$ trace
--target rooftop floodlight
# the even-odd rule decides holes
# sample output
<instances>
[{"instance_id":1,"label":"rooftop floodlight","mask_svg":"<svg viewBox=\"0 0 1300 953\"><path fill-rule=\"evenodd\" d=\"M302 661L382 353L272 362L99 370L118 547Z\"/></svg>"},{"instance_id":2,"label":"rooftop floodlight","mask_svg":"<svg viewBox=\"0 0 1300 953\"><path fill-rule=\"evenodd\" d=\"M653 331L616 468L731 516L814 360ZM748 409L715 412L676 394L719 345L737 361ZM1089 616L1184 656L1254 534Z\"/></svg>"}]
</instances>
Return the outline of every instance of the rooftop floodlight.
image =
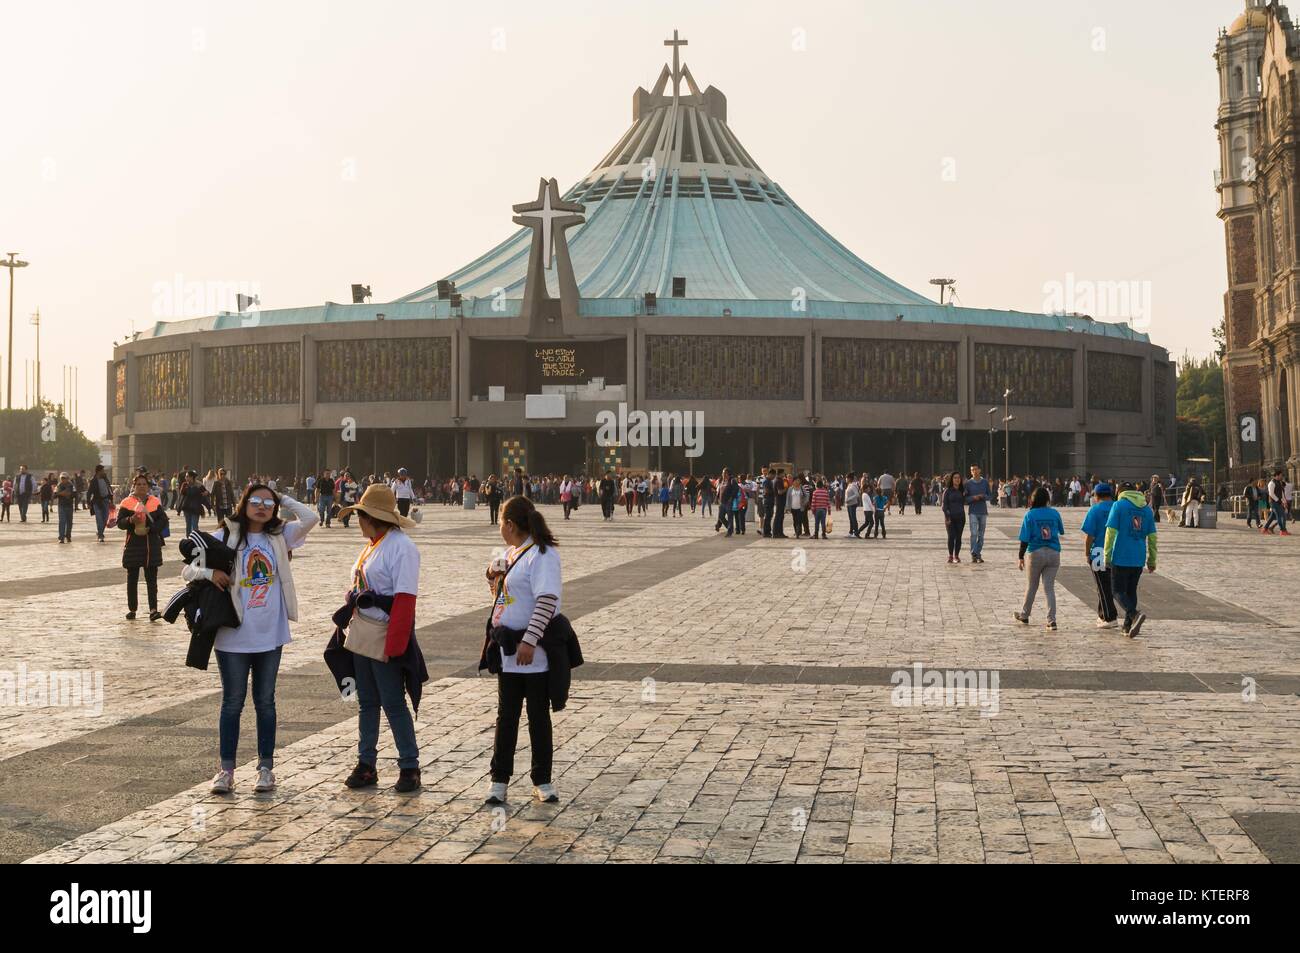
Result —
<instances>
[{"instance_id":1,"label":"rooftop floodlight","mask_svg":"<svg viewBox=\"0 0 1300 953\"><path fill-rule=\"evenodd\" d=\"M672 280L672 297L677 298L682 298L686 297L686 278L681 276L674 276Z\"/></svg>"},{"instance_id":2,"label":"rooftop floodlight","mask_svg":"<svg viewBox=\"0 0 1300 953\"><path fill-rule=\"evenodd\" d=\"M365 300L371 297L371 287L364 285L355 283L351 285L352 301L355 304L364 303Z\"/></svg>"},{"instance_id":3,"label":"rooftop floodlight","mask_svg":"<svg viewBox=\"0 0 1300 953\"><path fill-rule=\"evenodd\" d=\"M939 304L945 304L944 297L945 290L955 285L955 279L949 278L932 278L928 282L933 285L939 286L940 290Z\"/></svg>"},{"instance_id":4,"label":"rooftop floodlight","mask_svg":"<svg viewBox=\"0 0 1300 953\"><path fill-rule=\"evenodd\" d=\"M255 306L260 305L260 296L254 295L245 295L241 293L236 295L237 312L242 313L246 311L250 306Z\"/></svg>"}]
</instances>

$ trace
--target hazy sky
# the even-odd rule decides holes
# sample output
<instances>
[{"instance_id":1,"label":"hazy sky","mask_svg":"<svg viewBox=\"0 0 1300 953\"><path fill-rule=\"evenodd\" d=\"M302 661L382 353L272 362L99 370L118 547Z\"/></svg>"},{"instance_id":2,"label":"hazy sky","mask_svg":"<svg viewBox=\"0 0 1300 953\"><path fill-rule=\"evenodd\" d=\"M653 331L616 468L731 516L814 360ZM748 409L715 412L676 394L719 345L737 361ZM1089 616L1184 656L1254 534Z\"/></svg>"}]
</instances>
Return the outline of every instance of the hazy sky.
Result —
<instances>
[{"instance_id":1,"label":"hazy sky","mask_svg":"<svg viewBox=\"0 0 1300 953\"><path fill-rule=\"evenodd\" d=\"M62 364L80 368L80 425L94 438L104 433L105 366L114 340L150 325L170 304L159 288L188 282L256 286L265 309L348 300L351 281L369 283L378 302L413 291L476 257L512 232L510 204L535 198L538 176L556 176L564 189L591 169L629 126L634 88L651 85L670 53L661 43L676 27L689 42L683 56L702 88L713 83L728 96L729 125L759 164L836 237L876 268L925 294L931 276L955 276L961 305L1048 311L1051 282L1132 282L1131 306L1149 311L1149 334L1174 355L1210 353L1226 284L1222 229L1216 217L1215 37L1245 6L1241 0L1054 2L1007 0L723 2L276 2L37 3L0 0L0 251L18 251L32 265L18 273L15 307L15 404L23 403L24 361L35 356L31 311L43 313L43 390L58 401ZM1109 319L1105 303L1064 302ZM0 275L0 320L7 320L7 275Z\"/></svg>"}]
</instances>

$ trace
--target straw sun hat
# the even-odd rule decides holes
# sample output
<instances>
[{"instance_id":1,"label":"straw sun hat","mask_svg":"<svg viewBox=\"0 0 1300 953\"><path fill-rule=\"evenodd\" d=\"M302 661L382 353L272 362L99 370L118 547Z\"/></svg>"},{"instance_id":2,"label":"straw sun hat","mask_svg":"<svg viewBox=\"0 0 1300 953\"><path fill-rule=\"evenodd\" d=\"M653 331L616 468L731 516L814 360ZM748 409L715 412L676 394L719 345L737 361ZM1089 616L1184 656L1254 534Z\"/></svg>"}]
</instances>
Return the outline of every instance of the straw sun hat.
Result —
<instances>
[{"instance_id":1,"label":"straw sun hat","mask_svg":"<svg viewBox=\"0 0 1300 953\"><path fill-rule=\"evenodd\" d=\"M397 509L395 494L386 484L376 483L368 486L357 504L341 508L337 517L343 518L356 511L364 512L371 517L395 524L403 529L416 526L416 521L400 515Z\"/></svg>"}]
</instances>

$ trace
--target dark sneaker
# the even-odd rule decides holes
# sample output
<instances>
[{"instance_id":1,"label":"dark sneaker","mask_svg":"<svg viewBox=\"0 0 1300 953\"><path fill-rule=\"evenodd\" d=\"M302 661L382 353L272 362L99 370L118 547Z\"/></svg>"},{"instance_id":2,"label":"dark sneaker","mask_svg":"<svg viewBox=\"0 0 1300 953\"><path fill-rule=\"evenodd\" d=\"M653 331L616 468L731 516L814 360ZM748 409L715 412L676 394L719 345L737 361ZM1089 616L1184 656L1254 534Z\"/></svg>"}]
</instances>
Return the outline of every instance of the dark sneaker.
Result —
<instances>
[{"instance_id":1,"label":"dark sneaker","mask_svg":"<svg viewBox=\"0 0 1300 953\"><path fill-rule=\"evenodd\" d=\"M156 610L151 610L149 614L149 621L154 622L162 618L162 613Z\"/></svg>"},{"instance_id":2,"label":"dark sneaker","mask_svg":"<svg viewBox=\"0 0 1300 953\"><path fill-rule=\"evenodd\" d=\"M421 786L421 774L418 768L400 770L399 779L394 788L397 793L410 793L418 790Z\"/></svg>"},{"instance_id":3,"label":"dark sneaker","mask_svg":"<svg viewBox=\"0 0 1300 953\"><path fill-rule=\"evenodd\" d=\"M1136 638L1146 618L1144 613L1139 612L1134 618L1132 623L1125 634L1130 638Z\"/></svg>"},{"instance_id":4,"label":"dark sneaker","mask_svg":"<svg viewBox=\"0 0 1300 953\"><path fill-rule=\"evenodd\" d=\"M374 766L359 762L351 774L345 781L346 786L353 789L358 789L376 785L378 780L377 772Z\"/></svg>"},{"instance_id":5,"label":"dark sneaker","mask_svg":"<svg viewBox=\"0 0 1300 953\"><path fill-rule=\"evenodd\" d=\"M136 617L136 611L128 611L125 615L126 620L134 620Z\"/></svg>"},{"instance_id":6,"label":"dark sneaker","mask_svg":"<svg viewBox=\"0 0 1300 953\"><path fill-rule=\"evenodd\" d=\"M1052 621L1047 623L1046 628L1047 631L1054 632L1058 630L1058 627L1056 621Z\"/></svg>"}]
</instances>

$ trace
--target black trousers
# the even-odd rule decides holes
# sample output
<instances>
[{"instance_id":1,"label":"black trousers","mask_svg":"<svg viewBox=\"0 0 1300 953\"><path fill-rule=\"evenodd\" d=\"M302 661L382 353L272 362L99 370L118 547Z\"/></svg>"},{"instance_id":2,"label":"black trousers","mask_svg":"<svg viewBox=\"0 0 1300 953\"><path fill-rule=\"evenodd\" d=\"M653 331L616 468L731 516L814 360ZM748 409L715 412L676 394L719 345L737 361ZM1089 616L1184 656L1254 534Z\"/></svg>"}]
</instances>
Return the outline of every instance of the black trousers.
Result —
<instances>
[{"instance_id":1,"label":"black trousers","mask_svg":"<svg viewBox=\"0 0 1300 953\"><path fill-rule=\"evenodd\" d=\"M552 783L552 731L546 673L526 674L501 672L498 676L498 709L493 754L490 765L491 778L494 783L507 783L513 775L515 753L522 707L526 699L531 747L531 779L535 785Z\"/></svg>"},{"instance_id":2,"label":"black trousers","mask_svg":"<svg viewBox=\"0 0 1300 953\"><path fill-rule=\"evenodd\" d=\"M489 503L490 520L491 524L496 525L498 522L498 515L501 503L500 500L494 497ZM566 516L567 514L567 508L568 504L566 504Z\"/></svg>"},{"instance_id":3,"label":"black trousers","mask_svg":"<svg viewBox=\"0 0 1300 953\"><path fill-rule=\"evenodd\" d=\"M138 610L138 586L140 571L140 567L129 567L127 571L127 598L129 611L134 612ZM145 566L144 571L148 602L150 611L157 611L157 596L158 566Z\"/></svg>"},{"instance_id":4,"label":"black trousers","mask_svg":"<svg viewBox=\"0 0 1300 953\"><path fill-rule=\"evenodd\" d=\"M1101 620L1108 622L1116 620L1118 615L1113 592L1111 574L1110 570L1092 571L1098 592L1098 615Z\"/></svg>"},{"instance_id":5,"label":"black trousers","mask_svg":"<svg viewBox=\"0 0 1300 953\"><path fill-rule=\"evenodd\" d=\"M948 551L950 556L959 556L962 548L962 538L966 523L965 516L950 517L947 522Z\"/></svg>"},{"instance_id":6,"label":"black trousers","mask_svg":"<svg viewBox=\"0 0 1300 953\"><path fill-rule=\"evenodd\" d=\"M408 516L412 501L409 499L400 499L396 500L399 514L404 517Z\"/></svg>"},{"instance_id":7,"label":"black trousers","mask_svg":"<svg viewBox=\"0 0 1300 953\"><path fill-rule=\"evenodd\" d=\"M1115 599L1125 610L1125 622L1131 622L1138 611L1137 592L1143 570L1143 566L1129 567L1113 565L1111 569L1112 585Z\"/></svg>"},{"instance_id":8,"label":"black trousers","mask_svg":"<svg viewBox=\"0 0 1300 953\"><path fill-rule=\"evenodd\" d=\"M785 503L784 494L777 496L773 531L773 535L778 536L784 536L785 508Z\"/></svg>"}]
</instances>

